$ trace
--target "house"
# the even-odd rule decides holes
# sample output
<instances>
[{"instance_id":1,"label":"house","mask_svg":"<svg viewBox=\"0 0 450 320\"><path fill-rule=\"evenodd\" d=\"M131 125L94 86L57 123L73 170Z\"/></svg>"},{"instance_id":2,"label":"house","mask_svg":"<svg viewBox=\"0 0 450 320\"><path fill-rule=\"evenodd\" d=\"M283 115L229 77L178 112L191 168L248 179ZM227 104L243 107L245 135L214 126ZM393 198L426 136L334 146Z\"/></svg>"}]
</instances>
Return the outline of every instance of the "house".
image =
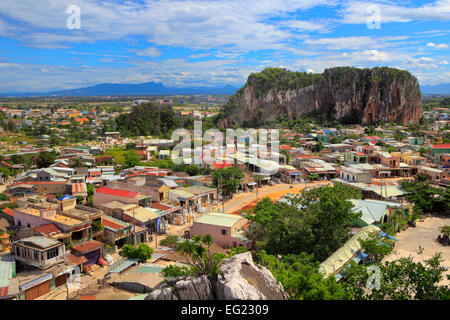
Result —
<instances>
[{"instance_id":1,"label":"house","mask_svg":"<svg viewBox=\"0 0 450 320\"><path fill-rule=\"evenodd\" d=\"M116 245L119 248L121 248L125 242L127 238L132 236L132 224L127 223L123 221L105 215L102 219L102 223L104 227L104 242L112 245Z\"/></svg>"},{"instance_id":2,"label":"house","mask_svg":"<svg viewBox=\"0 0 450 320\"><path fill-rule=\"evenodd\" d=\"M382 224L387 222L389 215L394 208L401 208L401 204L392 202L383 201L368 199L364 200L350 200L353 205L352 212L360 212L361 216L355 221L355 225L359 227L367 226L373 224Z\"/></svg>"},{"instance_id":3,"label":"house","mask_svg":"<svg viewBox=\"0 0 450 320\"><path fill-rule=\"evenodd\" d=\"M346 151L344 154L344 161L347 163L357 163L355 164L364 163L368 163L368 157L365 153L361 152Z\"/></svg>"},{"instance_id":4,"label":"house","mask_svg":"<svg viewBox=\"0 0 450 320\"><path fill-rule=\"evenodd\" d=\"M96 189L93 196L93 203L96 208L101 205L115 200L128 204L133 204L146 206L146 204L151 203L151 198L143 195L138 192L128 191L119 189L115 189L106 187L101 187Z\"/></svg>"},{"instance_id":5,"label":"house","mask_svg":"<svg viewBox=\"0 0 450 320\"><path fill-rule=\"evenodd\" d=\"M92 236L91 220L80 218L82 217L73 218L73 216L78 210L68 204L69 201L58 201L50 202L50 199L46 199L43 197L38 197L35 196L17 200L19 207L14 210L14 225L20 229L27 228L32 228L48 224L53 224L64 233L70 235L70 238L66 238L65 244L69 244L73 241L79 241L88 239Z\"/></svg>"},{"instance_id":6,"label":"house","mask_svg":"<svg viewBox=\"0 0 450 320\"><path fill-rule=\"evenodd\" d=\"M398 168L400 165L400 156L397 156L388 152L386 152L378 151L377 154L379 158L381 164L386 166L390 168Z\"/></svg>"},{"instance_id":7,"label":"house","mask_svg":"<svg viewBox=\"0 0 450 320\"><path fill-rule=\"evenodd\" d=\"M14 241L11 245L11 251L15 260L23 264L44 270L65 261L66 255L65 247L64 243L58 241L48 237L42 236L33 236Z\"/></svg>"},{"instance_id":8,"label":"house","mask_svg":"<svg viewBox=\"0 0 450 320\"><path fill-rule=\"evenodd\" d=\"M25 182L19 182L8 185L8 192L14 194L25 193L29 193L45 195L63 194L67 193L69 188L66 181L29 181Z\"/></svg>"},{"instance_id":9,"label":"house","mask_svg":"<svg viewBox=\"0 0 450 320\"><path fill-rule=\"evenodd\" d=\"M368 171L364 171L353 168L347 167L341 167L339 175L340 178L349 182L366 183L371 183L372 181L372 173Z\"/></svg>"},{"instance_id":10,"label":"house","mask_svg":"<svg viewBox=\"0 0 450 320\"><path fill-rule=\"evenodd\" d=\"M446 173L445 171L440 169L423 166L418 168L418 173L426 175L428 178L434 182L440 182L440 181L445 179L446 175Z\"/></svg>"},{"instance_id":11,"label":"house","mask_svg":"<svg viewBox=\"0 0 450 320\"><path fill-rule=\"evenodd\" d=\"M435 162L438 162L440 158L440 155L443 154L450 153L450 143L446 143L444 144L432 145L432 147L430 150L431 155Z\"/></svg>"},{"instance_id":12,"label":"house","mask_svg":"<svg viewBox=\"0 0 450 320\"><path fill-rule=\"evenodd\" d=\"M99 263L99 259L102 258L103 250L103 243L95 240L92 240L85 242L78 245L74 245L71 249L72 254L77 257L84 257L87 261L82 265L86 266L84 267Z\"/></svg>"},{"instance_id":13,"label":"house","mask_svg":"<svg viewBox=\"0 0 450 320\"><path fill-rule=\"evenodd\" d=\"M385 232L384 234L378 226L370 225L363 228L343 245L342 247L333 253L333 254L320 264L319 268L319 272L323 274L326 279L328 277L333 274L336 278L338 280L342 278L342 271L344 271L346 266L353 260L357 263L364 261L368 256L363 251L360 243L359 242L360 239L367 239L371 233L376 232L380 232L381 235L386 236Z\"/></svg>"},{"instance_id":14,"label":"house","mask_svg":"<svg viewBox=\"0 0 450 320\"><path fill-rule=\"evenodd\" d=\"M212 213L203 215L194 221L191 230L191 235L199 235L203 236L209 234L213 239L214 243L224 248L243 246L248 247L250 241L245 236L244 228L247 223L247 219L239 215L226 214L220 213Z\"/></svg>"},{"instance_id":15,"label":"house","mask_svg":"<svg viewBox=\"0 0 450 320\"><path fill-rule=\"evenodd\" d=\"M11 255L7 254L0 255L0 300L11 300L16 298L19 293L19 282L16 276L16 264L14 259Z\"/></svg>"}]
</instances>

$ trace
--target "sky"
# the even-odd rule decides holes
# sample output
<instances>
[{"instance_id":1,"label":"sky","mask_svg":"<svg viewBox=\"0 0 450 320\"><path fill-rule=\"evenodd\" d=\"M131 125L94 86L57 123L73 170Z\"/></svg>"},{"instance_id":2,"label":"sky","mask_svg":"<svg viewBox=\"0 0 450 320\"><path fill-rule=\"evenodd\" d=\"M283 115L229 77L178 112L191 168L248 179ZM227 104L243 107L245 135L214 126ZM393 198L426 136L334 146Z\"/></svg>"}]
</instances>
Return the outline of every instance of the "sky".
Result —
<instances>
[{"instance_id":1,"label":"sky","mask_svg":"<svg viewBox=\"0 0 450 320\"><path fill-rule=\"evenodd\" d=\"M320 73L326 68L338 66L370 67L389 66L408 70L419 79L420 85L432 85L450 82L450 0L424 1L292 0L81 0L0 0L0 93L25 92L41 92L82 87L103 83L139 83L152 81L173 87L196 86L242 86L250 73L260 71L267 67L282 67L295 71Z\"/></svg>"}]
</instances>

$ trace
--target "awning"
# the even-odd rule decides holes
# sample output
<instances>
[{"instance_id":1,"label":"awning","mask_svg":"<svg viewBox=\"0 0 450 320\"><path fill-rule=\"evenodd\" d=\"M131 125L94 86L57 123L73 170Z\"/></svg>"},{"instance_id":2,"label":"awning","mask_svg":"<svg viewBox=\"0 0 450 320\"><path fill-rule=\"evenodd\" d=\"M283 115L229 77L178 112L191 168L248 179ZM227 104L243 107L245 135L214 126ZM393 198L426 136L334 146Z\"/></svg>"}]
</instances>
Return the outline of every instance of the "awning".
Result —
<instances>
[{"instance_id":1,"label":"awning","mask_svg":"<svg viewBox=\"0 0 450 320\"><path fill-rule=\"evenodd\" d=\"M249 186L253 186L257 184L256 182L250 182L246 184Z\"/></svg>"}]
</instances>

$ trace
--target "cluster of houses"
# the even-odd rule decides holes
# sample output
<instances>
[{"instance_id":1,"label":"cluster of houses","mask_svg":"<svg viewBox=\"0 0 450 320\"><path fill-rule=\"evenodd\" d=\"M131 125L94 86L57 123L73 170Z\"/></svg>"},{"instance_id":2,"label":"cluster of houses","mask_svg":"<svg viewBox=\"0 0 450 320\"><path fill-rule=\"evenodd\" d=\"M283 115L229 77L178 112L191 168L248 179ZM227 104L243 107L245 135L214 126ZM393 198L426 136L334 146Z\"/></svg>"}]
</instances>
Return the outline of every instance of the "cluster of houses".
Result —
<instances>
[{"instance_id":1,"label":"cluster of houses","mask_svg":"<svg viewBox=\"0 0 450 320\"><path fill-rule=\"evenodd\" d=\"M103 155L106 146L134 143L135 149L143 162L173 157L174 140L141 137L137 139L122 139L119 132L106 132L99 140L83 146L54 147L60 154L49 167L25 171L22 166L8 163L13 155L54 150L49 148L29 148L6 154L0 165L18 172L11 183L0 176L0 184L6 184L6 192L16 207L3 209L0 218L8 221L12 236L0 235L0 299L35 299L65 284L74 267L89 273L96 265L105 266L109 264L107 252L129 243L135 244L151 242L154 235L188 230L189 236L210 234L217 246L224 248L250 245L245 233L247 221L243 216L213 212L212 208L219 204L222 189L212 187L212 175L190 176L186 173L148 166L137 166L126 169L116 166L113 156ZM273 186L281 183L298 184L316 181L327 181L344 184L362 190L363 200L353 200L354 210L363 214L354 224L355 236L346 245L323 263L320 268L324 275L333 274L337 276L349 259L363 259L357 240L386 222L392 210L408 210L404 193L398 182L422 173L436 186L446 188L450 182L450 143L431 144L430 137L414 137L402 127L394 129L404 135L403 141L364 134L364 127L340 129L312 130L311 134L301 134L291 131L284 132L281 141L270 141L265 146L254 142L246 134L223 146L207 143L192 151L196 158L183 158L182 162L187 165L195 163L201 168L215 170L231 167L240 168L245 175L235 192L248 192L262 186ZM56 111L59 117L82 119L95 113L95 108L85 115L75 110L60 109ZM350 134L359 138L333 143L334 138ZM385 136L393 135L393 130L377 128ZM213 154L216 158L208 162L208 156Z\"/></svg>"}]
</instances>

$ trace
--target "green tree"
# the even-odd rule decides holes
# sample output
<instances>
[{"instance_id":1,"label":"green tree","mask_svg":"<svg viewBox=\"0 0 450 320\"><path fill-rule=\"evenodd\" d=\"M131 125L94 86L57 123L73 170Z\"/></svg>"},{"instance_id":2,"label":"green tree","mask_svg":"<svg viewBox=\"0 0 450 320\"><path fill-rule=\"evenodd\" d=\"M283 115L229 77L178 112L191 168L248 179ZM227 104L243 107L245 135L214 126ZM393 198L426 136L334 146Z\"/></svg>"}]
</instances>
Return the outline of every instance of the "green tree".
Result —
<instances>
[{"instance_id":1,"label":"green tree","mask_svg":"<svg viewBox=\"0 0 450 320\"><path fill-rule=\"evenodd\" d=\"M387 238L380 235L379 232L374 232L369 234L367 238L358 240L364 252L369 256L369 260L376 262L381 261L382 258L387 255L392 251L393 247L393 240Z\"/></svg>"},{"instance_id":2,"label":"green tree","mask_svg":"<svg viewBox=\"0 0 450 320\"><path fill-rule=\"evenodd\" d=\"M185 170L190 176L194 176L199 175L200 171L200 169L197 165L193 164L190 164Z\"/></svg>"},{"instance_id":3,"label":"green tree","mask_svg":"<svg viewBox=\"0 0 450 320\"><path fill-rule=\"evenodd\" d=\"M131 150L124 153L124 155L125 159L123 167L126 168L130 168L136 166L140 164L140 157L137 152L136 150Z\"/></svg>"},{"instance_id":4,"label":"green tree","mask_svg":"<svg viewBox=\"0 0 450 320\"><path fill-rule=\"evenodd\" d=\"M249 215L248 219L261 225L266 235L266 242L263 247L269 254L295 254L299 252L305 252L309 254L314 254L317 260L322 261L339 248L350 238L350 227L354 221L361 214L351 212L353 206L349 199L361 198L361 193L342 184L337 184L333 187L327 186L316 188L309 191L304 191L301 196L286 197L290 203L274 203L269 198L265 198L258 202L254 209L254 216ZM299 210L300 206L304 210Z\"/></svg>"},{"instance_id":5,"label":"green tree","mask_svg":"<svg viewBox=\"0 0 450 320\"><path fill-rule=\"evenodd\" d=\"M236 167L230 167L226 168L220 169L214 171L212 175L213 175L213 179L212 186L214 187L218 187L220 182L225 194L232 194L236 192L239 185L244 177L244 174L242 170Z\"/></svg>"},{"instance_id":6,"label":"green tree","mask_svg":"<svg viewBox=\"0 0 450 320\"><path fill-rule=\"evenodd\" d=\"M195 235L192 240L186 240L179 245L178 249L181 254L184 255L188 263L191 267L191 272L195 275L217 276L219 267L225 255L217 253L215 254L212 253L211 248L213 242L212 238L209 234L202 237L199 235Z\"/></svg>"},{"instance_id":7,"label":"green tree","mask_svg":"<svg viewBox=\"0 0 450 320\"><path fill-rule=\"evenodd\" d=\"M143 263L150 259L153 253L153 249L146 244L141 242L138 246L134 246L130 244L127 244L123 246L120 254L128 259L138 259Z\"/></svg>"},{"instance_id":8,"label":"green tree","mask_svg":"<svg viewBox=\"0 0 450 320\"><path fill-rule=\"evenodd\" d=\"M40 152L38 156L38 158L36 164L38 168L46 168L53 164L57 157L57 153L53 151L49 152Z\"/></svg>"},{"instance_id":9,"label":"green tree","mask_svg":"<svg viewBox=\"0 0 450 320\"><path fill-rule=\"evenodd\" d=\"M438 285L443 278L443 274L447 269L441 265L443 261L440 254L437 254L424 262L414 262L411 257L403 258L389 262L379 263L371 266L365 265L358 265L352 262L350 267L345 270L344 275L344 290L348 292L353 299L382 300L446 300L450 299L450 289L446 286ZM368 271L368 267L372 267L377 266L380 271L380 278L379 287L368 288L369 278L373 273Z\"/></svg>"},{"instance_id":10,"label":"green tree","mask_svg":"<svg viewBox=\"0 0 450 320\"><path fill-rule=\"evenodd\" d=\"M407 192L406 198L414 205L414 211L418 213L438 213L448 215L450 214L450 193L449 189L441 189L430 185L430 184L427 180L426 176L418 174L413 180L406 180L401 182L401 189Z\"/></svg>"},{"instance_id":11,"label":"green tree","mask_svg":"<svg viewBox=\"0 0 450 320\"><path fill-rule=\"evenodd\" d=\"M346 299L351 296L342 288L341 284L337 283L333 276L326 280L319 271L319 262L315 260L313 255L307 255L305 252L294 256L293 254L284 256L280 260L272 255L268 255L263 249L257 256L260 264L267 267L272 273L277 281L281 283L291 299L298 300L337 300Z\"/></svg>"}]
</instances>

